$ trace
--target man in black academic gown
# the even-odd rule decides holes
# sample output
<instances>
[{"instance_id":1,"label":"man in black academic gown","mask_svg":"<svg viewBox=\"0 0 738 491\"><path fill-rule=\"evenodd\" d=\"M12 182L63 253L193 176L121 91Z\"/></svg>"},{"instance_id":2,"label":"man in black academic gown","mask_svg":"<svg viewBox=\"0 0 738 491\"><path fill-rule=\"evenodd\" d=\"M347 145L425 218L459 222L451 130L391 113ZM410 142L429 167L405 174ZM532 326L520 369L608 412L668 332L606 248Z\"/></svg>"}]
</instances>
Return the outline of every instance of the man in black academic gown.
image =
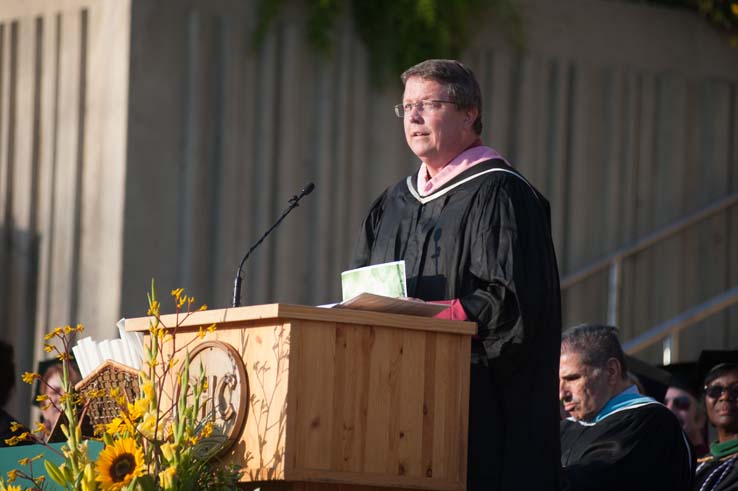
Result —
<instances>
[{"instance_id":1,"label":"man in black academic gown","mask_svg":"<svg viewBox=\"0 0 738 491\"><path fill-rule=\"evenodd\" d=\"M429 301L445 301L451 305L441 317L474 321L478 326L478 334L472 341L468 470L468 490L500 490L505 489L554 490L558 488L559 439L555 429L559 418L556 383L561 322L558 273L551 237L549 204L518 171L514 170L497 152L481 143L481 92L472 72L461 63L450 60L428 60L407 70L401 77L404 85L403 103L395 107L396 115L403 119L407 143L420 160L419 172L388 188L373 204L361 228L351 266L358 267L405 259L409 296Z\"/></svg>"},{"instance_id":2,"label":"man in black academic gown","mask_svg":"<svg viewBox=\"0 0 738 491\"><path fill-rule=\"evenodd\" d=\"M560 423L563 490L630 491L641 490L688 491L692 483L694 468L689 444L675 415L653 398L641 395L628 379L624 355L614 327L598 325L581 325L568 330L562 336L561 348L559 396L570 417Z\"/></svg>"}]
</instances>

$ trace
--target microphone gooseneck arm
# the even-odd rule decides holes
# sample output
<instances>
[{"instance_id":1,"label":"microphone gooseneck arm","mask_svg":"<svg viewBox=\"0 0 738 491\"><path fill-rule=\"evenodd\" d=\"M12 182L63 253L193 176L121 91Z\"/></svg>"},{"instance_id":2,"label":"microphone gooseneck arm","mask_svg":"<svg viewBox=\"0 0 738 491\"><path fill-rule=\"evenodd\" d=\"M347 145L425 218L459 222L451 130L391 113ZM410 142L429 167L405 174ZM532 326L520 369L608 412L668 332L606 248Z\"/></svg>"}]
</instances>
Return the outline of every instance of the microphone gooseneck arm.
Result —
<instances>
[{"instance_id":1,"label":"microphone gooseneck arm","mask_svg":"<svg viewBox=\"0 0 738 491\"><path fill-rule=\"evenodd\" d=\"M234 281L234 285L232 303L232 307L239 307L241 300L241 292L243 267L246 261L251 254L265 239L283 220L291 211L299 205L299 201L305 196L311 193L316 186L311 182L304 187L298 195L294 195L289 201L289 205L274 224L252 245L241 261L237 269Z\"/></svg>"}]
</instances>

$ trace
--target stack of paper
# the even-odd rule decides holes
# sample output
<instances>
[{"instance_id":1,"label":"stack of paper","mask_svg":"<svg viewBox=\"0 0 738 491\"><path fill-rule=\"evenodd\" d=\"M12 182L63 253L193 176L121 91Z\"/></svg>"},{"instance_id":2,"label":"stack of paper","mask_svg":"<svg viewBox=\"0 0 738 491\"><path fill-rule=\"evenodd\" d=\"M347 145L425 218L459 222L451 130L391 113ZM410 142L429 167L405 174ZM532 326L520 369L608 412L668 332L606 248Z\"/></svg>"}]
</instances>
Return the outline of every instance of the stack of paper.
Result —
<instances>
[{"instance_id":1,"label":"stack of paper","mask_svg":"<svg viewBox=\"0 0 738 491\"><path fill-rule=\"evenodd\" d=\"M138 370L141 368L144 351L142 333L126 332L124 326L125 319L121 319L117 324L120 335L119 339L104 340L97 342L90 337L81 338L72 349L81 374L83 378L93 371L107 360L111 360Z\"/></svg>"}]
</instances>

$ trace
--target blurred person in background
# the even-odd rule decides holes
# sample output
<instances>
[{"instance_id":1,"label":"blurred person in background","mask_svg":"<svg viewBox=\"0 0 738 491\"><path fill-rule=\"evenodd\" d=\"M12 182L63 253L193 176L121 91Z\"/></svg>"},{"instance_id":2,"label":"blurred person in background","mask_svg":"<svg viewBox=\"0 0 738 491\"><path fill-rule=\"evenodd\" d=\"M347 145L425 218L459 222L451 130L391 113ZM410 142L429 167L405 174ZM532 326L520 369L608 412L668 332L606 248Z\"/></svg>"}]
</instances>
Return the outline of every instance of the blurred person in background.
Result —
<instances>
[{"instance_id":1,"label":"blurred person in background","mask_svg":"<svg viewBox=\"0 0 738 491\"><path fill-rule=\"evenodd\" d=\"M64 393L63 374L63 369L62 362L56 359L40 361L37 373L41 376L36 387L36 402L39 406L41 411L41 421L46 427L49 432L53 432L61 413L61 400ZM70 363L68 366L70 383L73 387L81 378L74 364ZM39 398L45 399L39 402Z\"/></svg>"},{"instance_id":2,"label":"blurred person in background","mask_svg":"<svg viewBox=\"0 0 738 491\"><path fill-rule=\"evenodd\" d=\"M23 427L12 430L13 423L18 420L12 416L5 410L5 406L10 398L16 383L16 375L14 361L14 350L13 346L3 341L0 341L0 447L8 446L6 441L12 437L17 437L26 430Z\"/></svg>"},{"instance_id":3,"label":"blurred person in background","mask_svg":"<svg viewBox=\"0 0 738 491\"><path fill-rule=\"evenodd\" d=\"M663 368L672 374L671 382L666 393L664 403L676 416L680 423L692 446L695 457L699 458L709 453L709 448L706 429L707 419L703 402L700 397L700 391L696 378L697 366L695 362L683 362L664 366Z\"/></svg>"}]
</instances>

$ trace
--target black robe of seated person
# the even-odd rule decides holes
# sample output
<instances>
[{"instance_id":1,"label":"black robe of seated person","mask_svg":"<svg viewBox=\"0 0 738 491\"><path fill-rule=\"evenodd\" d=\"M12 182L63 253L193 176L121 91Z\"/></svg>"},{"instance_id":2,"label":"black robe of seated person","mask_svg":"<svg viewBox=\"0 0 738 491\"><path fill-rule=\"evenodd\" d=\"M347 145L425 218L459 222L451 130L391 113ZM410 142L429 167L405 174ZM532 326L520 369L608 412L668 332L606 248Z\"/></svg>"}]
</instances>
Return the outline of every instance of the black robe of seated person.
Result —
<instances>
[{"instance_id":1,"label":"black robe of seated person","mask_svg":"<svg viewBox=\"0 0 738 491\"><path fill-rule=\"evenodd\" d=\"M738 491L738 453L734 453L720 458L710 456L700 459L697 469L694 490L713 491Z\"/></svg>"},{"instance_id":2,"label":"black robe of seated person","mask_svg":"<svg viewBox=\"0 0 738 491\"><path fill-rule=\"evenodd\" d=\"M429 301L459 299L468 318L478 324L478 336L472 340L468 472L468 490L556 490L558 486L559 458L557 379L561 325L558 273L550 229L550 213L547 201L527 182L501 160L496 159L476 164L424 198L417 193L417 176L413 175L389 188L374 202L362 226L351 264L353 268L405 259L409 296Z\"/></svg>"},{"instance_id":3,"label":"black robe of seated person","mask_svg":"<svg viewBox=\"0 0 738 491\"><path fill-rule=\"evenodd\" d=\"M594 424L589 424L567 420L560 422L563 491L687 491L691 489L693 478L693 460L688 442L676 417L663 405L655 402L644 406L631 408L614 413Z\"/></svg>"}]
</instances>

